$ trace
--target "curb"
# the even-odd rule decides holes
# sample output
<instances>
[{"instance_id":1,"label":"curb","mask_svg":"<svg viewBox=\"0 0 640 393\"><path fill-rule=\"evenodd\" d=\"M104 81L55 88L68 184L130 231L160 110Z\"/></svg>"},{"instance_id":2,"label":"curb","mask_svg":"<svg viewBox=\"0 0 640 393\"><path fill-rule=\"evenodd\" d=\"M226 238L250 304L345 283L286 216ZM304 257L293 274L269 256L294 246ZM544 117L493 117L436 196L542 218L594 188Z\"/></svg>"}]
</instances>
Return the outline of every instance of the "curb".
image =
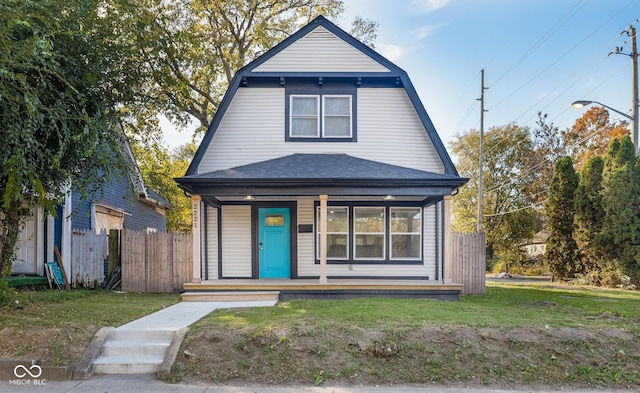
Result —
<instances>
[{"instance_id":1,"label":"curb","mask_svg":"<svg viewBox=\"0 0 640 393\"><path fill-rule=\"evenodd\" d=\"M183 327L174 332L171 343L167 349L162 363L158 371L158 376L165 376L170 374L172 366L176 359L177 355L185 336L188 331L188 328Z\"/></svg>"},{"instance_id":2,"label":"curb","mask_svg":"<svg viewBox=\"0 0 640 393\"><path fill-rule=\"evenodd\" d=\"M37 381L70 381L74 366L70 365L61 367L53 366L38 366L39 359L24 359L10 358L8 359L0 359L0 381L30 380ZM22 366L18 369L16 368Z\"/></svg>"},{"instance_id":3,"label":"curb","mask_svg":"<svg viewBox=\"0 0 640 393\"><path fill-rule=\"evenodd\" d=\"M100 354L104 343L110 336L115 327L102 327L95 335L93 339L84 352L80 362L73 371L72 375L72 379L77 380L87 380L93 375L93 363Z\"/></svg>"}]
</instances>

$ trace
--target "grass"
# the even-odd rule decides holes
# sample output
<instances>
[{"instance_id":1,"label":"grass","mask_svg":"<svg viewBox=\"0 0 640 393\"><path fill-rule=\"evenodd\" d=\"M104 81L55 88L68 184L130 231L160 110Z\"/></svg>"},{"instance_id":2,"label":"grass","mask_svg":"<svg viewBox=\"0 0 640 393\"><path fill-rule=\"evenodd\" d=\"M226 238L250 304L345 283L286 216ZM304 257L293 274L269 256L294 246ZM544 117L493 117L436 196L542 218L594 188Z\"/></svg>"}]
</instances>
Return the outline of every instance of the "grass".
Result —
<instances>
[{"instance_id":1,"label":"grass","mask_svg":"<svg viewBox=\"0 0 640 393\"><path fill-rule=\"evenodd\" d=\"M509 388L535 385L558 386L640 387L640 292L573 287L550 287L548 283L532 285L488 283L486 296L462 296L458 302L410 299L297 300L278 303L276 307L218 310L192 326L168 380L196 382L291 384L323 384L333 380L349 384L388 384L423 383L485 385Z\"/></svg>"},{"instance_id":2,"label":"grass","mask_svg":"<svg viewBox=\"0 0 640 393\"><path fill-rule=\"evenodd\" d=\"M546 288L542 286L515 286L488 284L486 296L463 296L456 302L410 299L354 299L334 301L300 300L281 302L274 308L261 308L237 310L219 310L198 324L200 328L210 326L236 328L251 326L257 330L277 326L292 326L311 325L323 328L346 329L353 327L391 329L402 327L411 328L426 326L456 326L506 328L529 327L569 327L596 330L614 326L631 330L638 331L636 323L639 315L640 292L615 290L573 289Z\"/></svg>"},{"instance_id":3,"label":"grass","mask_svg":"<svg viewBox=\"0 0 640 393\"><path fill-rule=\"evenodd\" d=\"M0 350L0 357L39 358L42 364L65 365L79 361L85 348L99 329L106 326L118 326L179 302L179 296L171 294L140 294L82 290L65 291L53 290L25 292L20 294L20 304L10 307L0 308L0 340L4 343Z\"/></svg>"}]
</instances>

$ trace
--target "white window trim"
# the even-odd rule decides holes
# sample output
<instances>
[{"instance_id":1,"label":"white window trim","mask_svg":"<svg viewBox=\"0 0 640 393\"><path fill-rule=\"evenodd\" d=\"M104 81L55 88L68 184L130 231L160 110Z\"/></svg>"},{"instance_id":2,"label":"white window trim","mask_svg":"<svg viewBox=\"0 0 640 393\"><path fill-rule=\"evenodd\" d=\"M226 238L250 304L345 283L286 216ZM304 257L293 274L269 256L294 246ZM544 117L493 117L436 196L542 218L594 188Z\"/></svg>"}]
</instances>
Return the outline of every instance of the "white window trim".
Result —
<instances>
[{"instance_id":1,"label":"white window trim","mask_svg":"<svg viewBox=\"0 0 640 393\"><path fill-rule=\"evenodd\" d=\"M353 260L386 260L386 229L387 225L386 208L383 206L353 206L353 217L352 221L353 223ZM357 232L356 227L356 211L359 209L373 209L371 208L381 209L384 215L383 218L383 232ZM357 242L356 240L358 235L382 235L383 239L382 246L382 257L357 257Z\"/></svg>"},{"instance_id":2,"label":"white window trim","mask_svg":"<svg viewBox=\"0 0 640 393\"><path fill-rule=\"evenodd\" d=\"M346 240L345 251L346 249L345 257L328 257L328 259L333 260L349 260L349 249L350 243L349 239L350 217L350 210L348 206L331 206L327 209L346 209L347 219L347 225L346 232L333 232L327 231L327 235L333 235L331 234L341 235L345 235ZM319 222L320 218L320 208L318 205L316 208L316 226L318 229L316 233L316 259L320 259L320 253L319 238L321 234Z\"/></svg>"},{"instance_id":3,"label":"white window trim","mask_svg":"<svg viewBox=\"0 0 640 393\"><path fill-rule=\"evenodd\" d=\"M289 138L309 138L316 139L320 137L320 119L321 115L320 108L320 95L310 95L298 94L294 95L290 95L289 110ZM309 97L316 98L316 135L313 136L309 135L293 135L293 121L294 117L293 110L293 99L299 97ZM311 116L296 116L296 118L311 118Z\"/></svg>"},{"instance_id":4,"label":"white window trim","mask_svg":"<svg viewBox=\"0 0 640 393\"><path fill-rule=\"evenodd\" d=\"M391 206L389 209L389 217L388 219L390 232L389 237L389 248L390 252L389 257L390 260L422 260L423 244L423 235L424 215L424 209L417 207L395 207ZM420 209L421 223L420 231L416 233L414 232L393 232L391 223L392 221L392 212L395 210L414 210L416 209ZM393 236L395 235L413 236L417 235L419 239L419 249L418 257L393 257Z\"/></svg>"},{"instance_id":5,"label":"white window trim","mask_svg":"<svg viewBox=\"0 0 640 393\"><path fill-rule=\"evenodd\" d=\"M352 103L352 95L322 95L322 138L340 138L351 139L353 134L353 126ZM338 136L334 135L328 136L325 135L325 126L326 122L325 120L327 116L325 109L325 98L349 98L349 136ZM347 117L345 116L335 116L331 115L328 117Z\"/></svg>"}]
</instances>

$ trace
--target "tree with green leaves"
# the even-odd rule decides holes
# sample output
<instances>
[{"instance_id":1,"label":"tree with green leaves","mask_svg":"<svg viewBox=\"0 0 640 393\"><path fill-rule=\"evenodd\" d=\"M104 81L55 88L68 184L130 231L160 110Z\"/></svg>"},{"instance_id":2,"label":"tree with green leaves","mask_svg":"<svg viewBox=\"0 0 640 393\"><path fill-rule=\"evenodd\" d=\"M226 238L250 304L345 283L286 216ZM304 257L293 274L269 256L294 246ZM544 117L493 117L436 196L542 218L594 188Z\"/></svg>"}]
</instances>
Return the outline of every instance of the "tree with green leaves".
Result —
<instances>
[{"instance_id":1,"label":"tree with green leaves","mask_svg":"<svg viewBox=\"0 0 640 393\"><path fill-rule=\"evenodd\" d=\"M184 194L173 179L184 176L191 161L195 154L197 147L193 142L181 146L174 151L170 153L166 147L158 143L148 143L144 145L136 144L131 147L137 161L146 185L156 191L172 204L173 208L166 212L167 223L166 229L170 231L191 232L191 223L192 217L191 212L192 206L191 199Z\"/></svg>"},{"instance_id":2,"label":"tree with green leaves","mask_svg":"<svg viewBox=\"0 0 640 393\"><path fill-rule=\"evenodd\" d=\"M127 61L129 49L118 36L119 19L102 12L102 0L39 1L31 0L4 0L0 5L0 139L0 277L9 274L20 228L31 216L36 207L54 215L55 207L71 187L87 196L97 192L117 174L121 173L126 162L120 154L124 136L118 130L119 118L118 109L135 101L134 91L139 77L135 61Z\"/></svg>"},{"instance_id":3,"label":"tree with green leaves","mask_svg":"<svg viewBox=\"0 0 640 393\"><path fill-rule=\"evenodd\" d=\"M636 285L640 284L640 172L634 146L630 138L626 136L620 140L616 139L611 143L606 155L603 173L603 181L602 204L605 215L602 225L601 233L595 238L595 244L598 250L615 259L618 263L622 273L630 277L632 283Z\"/></svg>"},{"instance_id":4,"label":"tree with green leaves","mask_svg":"<svg viewBox=\"0 0 640 393\"><path fill-rule=\"evenodd\" d=\"M487 255L490 260L500 253L505 254L509 251L518 250L520 245L538 231L540 222L535 205L535 196L524 190L536 173L528 170L525 164L526 158L533 154L533 147L528 128L511 124L501 127L493 127L484 135L483 202L483 227L486 233ZM453 217L452 226L454 230L461 232L471 232L476 230L477 218L478 171L479 159L479 131L473 130L455 136L449 147L457 158L456 166L462 176L471 179L453 200L452 213Z\"/></svg>"},{"instance_id":5,"label":"tree with green leaves","mask_svg":"<svg viewBox=\"0 0 640 393\"><path fill-rule=\"evenodd\" d=\"M590 157L585 166L581 172L579 184L575 194L574 238L577 244L586 280L591 284L601 286L612 286L616 283L612 281L613 273L616 269L615 264L596 249L594 242L597 236L601 233L605 214L602 204L604 160L599 156L595 155Z\"/></svg>"},{"instance_id":6,"label":"tree with green leaves","mask_svg":"<svg viewBox=\"0 0 640 393\"><path fill-rule=\"evenodd\" d=\"M575 209L574 199L580 176L575 171L571 157L565 156L556 162L553 175L549 187L549 194L546 207L547 222L549 237L544 258L549 269L555 277L561 280L567 280L575 277L577 273L583 272L582 265L578 256L578 248L573 236Z\"/></svg>"},{"instance_id":7,"label":"tree with green leaves","mask_svg":"<svg viewBox=\"0 0 640 393\"><path fill-rule=\"evenodd\" d=\"M344 10L343 0L275 0L266 2L258 0L210 0L169 2L157 0L127 0L128 4L123 2L108 6L112 12L130 15L123 23L125 35L143 61L148 81L140 95L148 99L146 106L129 111L128 130L144 130L148 136L152 131L159 136L157 117L161 114L166 116L177 126L185 126L190 119L195 119L198 125L197 133L204 133L212 120L234 75L239 69L271 48L317 16L322 14L329 19L337 19ZM377 23L357 16L353 23L351 33L369 45L376 39Z\"/></svg>"}]
</instances>

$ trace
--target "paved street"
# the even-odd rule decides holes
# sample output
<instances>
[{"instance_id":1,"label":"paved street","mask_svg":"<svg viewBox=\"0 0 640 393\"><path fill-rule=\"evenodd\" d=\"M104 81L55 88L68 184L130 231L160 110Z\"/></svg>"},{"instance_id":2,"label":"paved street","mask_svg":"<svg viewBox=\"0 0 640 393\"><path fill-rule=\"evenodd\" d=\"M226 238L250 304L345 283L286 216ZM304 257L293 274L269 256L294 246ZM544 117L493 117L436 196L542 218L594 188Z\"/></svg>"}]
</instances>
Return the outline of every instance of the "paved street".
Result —
<instances>
[{"instance_id":1,"label":"paved street","mask_svg":"<svg viewBox=\"0 0 640 393\"><path fill-rule=\"evenodd\" d=\"M238 387L234 386L217 386L168 384L155 380L153 375L105 375L92 378L86 381L75 381L55 382L23 380L25 385L20 386L4 381L0 381L0 393L42 392L51 393L120 393L124 392L147 393L285 393L425 393L503 393L507 390L485 389L471 389L463 387L450 387L432 386L424 387L386 386L382 387L374 386L319 386L289 386L285 387L257 386ZM507 392L518 393L553 393L557 392L586 393L600 393L608 391L603 389L583 390L565 390L511 390ZM622 390L614 390L618 393Z\"/></svg>"}]
</instances>

